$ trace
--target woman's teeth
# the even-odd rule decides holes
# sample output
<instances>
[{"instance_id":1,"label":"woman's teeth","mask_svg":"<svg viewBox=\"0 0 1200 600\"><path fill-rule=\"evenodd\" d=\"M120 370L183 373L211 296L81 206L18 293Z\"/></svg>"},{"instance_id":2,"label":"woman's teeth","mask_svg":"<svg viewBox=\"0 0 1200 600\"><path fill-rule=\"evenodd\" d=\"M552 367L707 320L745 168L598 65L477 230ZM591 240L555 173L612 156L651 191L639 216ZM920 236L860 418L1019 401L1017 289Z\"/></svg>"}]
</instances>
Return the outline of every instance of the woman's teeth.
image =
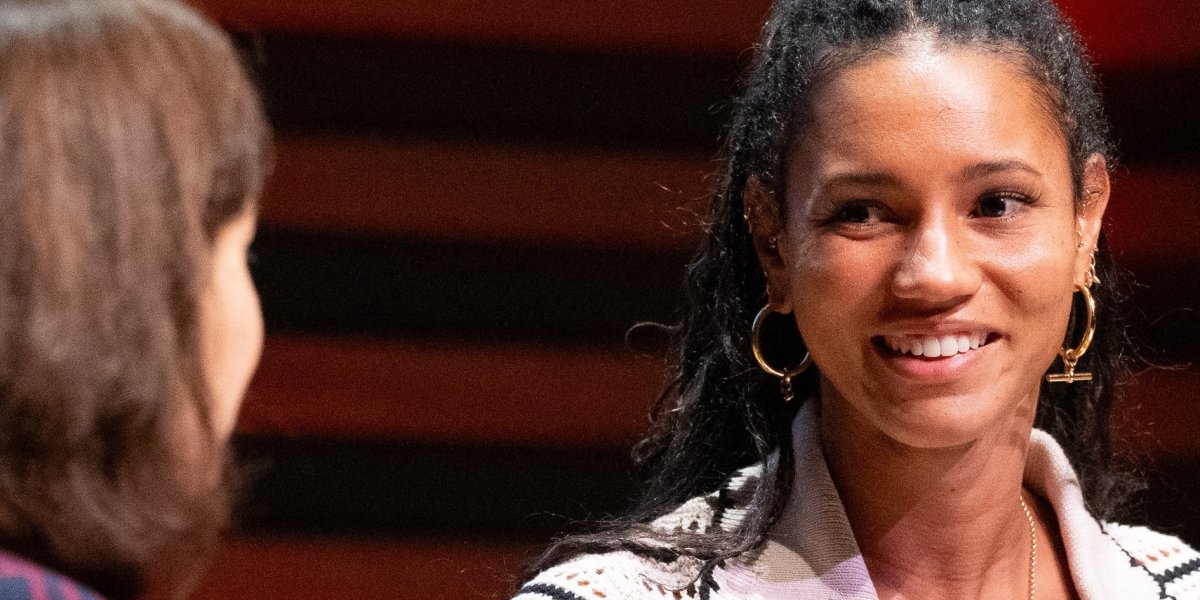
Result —
<instances>
[{"instance_id":1,"label":"woman's teeth","mask_svg":"<svg viewBox=\"0 0 1200 600\"><path fill-rule=\"evenodd\" d=\"M898 353L931 358L942 357L947 357L977 349L986 342L987 333L977 333L935 336L884 336L884 340L887 346Z\"/></svg>"}]
</instances>

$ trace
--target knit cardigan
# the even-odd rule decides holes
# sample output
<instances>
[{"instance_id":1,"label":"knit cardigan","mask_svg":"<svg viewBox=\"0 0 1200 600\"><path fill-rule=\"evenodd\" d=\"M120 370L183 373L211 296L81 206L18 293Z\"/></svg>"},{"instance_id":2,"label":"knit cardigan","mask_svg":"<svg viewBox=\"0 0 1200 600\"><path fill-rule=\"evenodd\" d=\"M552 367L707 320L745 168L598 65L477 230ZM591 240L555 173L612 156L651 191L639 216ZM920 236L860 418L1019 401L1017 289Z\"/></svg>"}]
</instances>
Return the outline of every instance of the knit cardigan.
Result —
<instances>
[{"instance_id":1,"label":"knit cardigan","mask_svg":"<svg viewBox=\"0 0 1200 600\"><path fill-rule=\"evenodd\" d=\"M809 401L796 417L793 434L796 485L780 520L770 528L766 542L750 555L728 562L697 578L701 565L697 559L658 560L623 551L578 556L538 574L518 591L514 600L682 600L877 600L877 595L827 467L820 443L816 412ZM1061 447L1048 433L1034 429L1031 438L1024 475L1025 485L1051 505L1057 518L1073 583L1082 600L1200 600L1200 554L1178 539L1144 528L1096 521L1085 506L1078 479ZM735 473L717 492L693 499L653 523L663 531L731 531L747 516L742 502L762 472L758 464Z\"/></svg>"}]
</instances>

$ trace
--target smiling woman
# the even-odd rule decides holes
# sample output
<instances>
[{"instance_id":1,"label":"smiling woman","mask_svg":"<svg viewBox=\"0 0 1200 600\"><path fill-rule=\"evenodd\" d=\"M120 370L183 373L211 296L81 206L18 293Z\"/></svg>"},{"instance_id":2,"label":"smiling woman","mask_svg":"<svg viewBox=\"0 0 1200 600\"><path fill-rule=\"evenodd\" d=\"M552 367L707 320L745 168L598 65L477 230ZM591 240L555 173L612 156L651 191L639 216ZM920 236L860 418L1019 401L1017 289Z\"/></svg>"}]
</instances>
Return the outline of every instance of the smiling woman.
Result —
<instances>
[{"instance_id":1,"label":"smiling woman","mask_svg":"<svg viewBox=\"0 0 1200 600\"><path fill-rule=\"evenodd\" d=\"M636 512L595 534L565 538L544 556L518 598L591 598L1200 598L1200 555L1175 538L1111 522L1125 506L1128 479L1113 470L1109 419L1122 366L1117 284L1102 232L1113 158L1096 84L1076 35L1048 0L779 0L772 13L727 139L727 159L703 247L692 265L672 384L639 455L653 477Z\"/></svg>"},{"instance_id":2,"label":"smiling woman","mask_svg":"<svg viewBox=\"0 0 1200 600\"><path fill-rule=\"evenodd\" d=\"M830 424L863 417L880 433L907 446L929 448L968 444L1007 418L1032 423L1041 378L1064 341L1074 282L1084 282L1109 193L1105 159L1099 153L1087 160L1083 194L1077 204L1066 143L1027 75L1001 55L964 48L938 48L929 35L919 32L895 41L897 53L847 68L817 94L812 124L787 158L786 195L781 208L754 178L747 198L761 263L766 270L771 307L792 314L820 372L826 443L838 454L848 443L862 439L861 431L834 433ZM1010 458L1019 466L1025 449L1018 444Z\"/></svg>"}]
</instances>

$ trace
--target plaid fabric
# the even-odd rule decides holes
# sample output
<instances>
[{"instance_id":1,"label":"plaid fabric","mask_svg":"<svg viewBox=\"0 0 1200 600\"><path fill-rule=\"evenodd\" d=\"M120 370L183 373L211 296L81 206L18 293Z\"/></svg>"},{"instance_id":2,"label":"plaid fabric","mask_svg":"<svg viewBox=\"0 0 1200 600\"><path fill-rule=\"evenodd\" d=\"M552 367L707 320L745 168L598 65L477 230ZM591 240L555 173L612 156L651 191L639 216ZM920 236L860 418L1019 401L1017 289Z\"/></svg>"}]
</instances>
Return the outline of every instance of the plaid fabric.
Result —
<instances>
[{"instance_id":1,"label":"plaid fabric","mask_svg":"<svg viewBox=\"0 0 1200 600\"><path fill-rule=\"evenodd\" d=\"M12 554L0 550L0 600L104 600L99 594L59 574Z\"/></svg>"}]
</instances>

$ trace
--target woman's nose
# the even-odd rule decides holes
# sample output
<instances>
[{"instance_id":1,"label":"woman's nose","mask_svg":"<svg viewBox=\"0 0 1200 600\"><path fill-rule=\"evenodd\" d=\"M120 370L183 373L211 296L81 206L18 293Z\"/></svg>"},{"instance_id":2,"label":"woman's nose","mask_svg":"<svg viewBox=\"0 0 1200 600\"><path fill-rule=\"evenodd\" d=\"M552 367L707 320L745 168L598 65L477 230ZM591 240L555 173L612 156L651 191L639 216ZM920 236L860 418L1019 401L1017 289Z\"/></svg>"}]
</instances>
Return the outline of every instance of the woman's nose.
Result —
<instances>
[{"instance_id":1,"label":"woman's nose","mask_svg":"<svg viewBox=\"0 0 1200 600\"><path fill-rule=\"evenodd\" d=\"M981 286L981 274L971 255L969 241L963 227L952 218L941 218L919 223L912 229L902 257L892 281L892 292L896 297L928 305L941 305L954 303L973 295Z\"/></svg>"}]
</instances>

